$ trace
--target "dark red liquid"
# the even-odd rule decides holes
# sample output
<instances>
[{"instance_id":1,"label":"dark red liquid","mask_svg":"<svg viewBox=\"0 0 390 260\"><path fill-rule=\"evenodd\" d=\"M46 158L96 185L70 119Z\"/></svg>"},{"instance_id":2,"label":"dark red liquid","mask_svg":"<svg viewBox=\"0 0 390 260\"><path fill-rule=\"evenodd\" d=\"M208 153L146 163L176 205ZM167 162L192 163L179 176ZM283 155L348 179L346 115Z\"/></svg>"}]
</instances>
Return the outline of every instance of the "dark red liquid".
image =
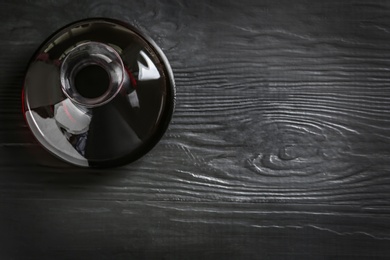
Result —
<instances>
[{"instance_id":1,"label":"dark red liquid","mask_svg":"<svg viewBox=\"0 0 390 260\"><path fill-rule=\"evenodd\" d=\"M86 98L97 98L103 95L108 89L110 81L109 76L105 69L97 65L90 65L83 68L77 73L75 77L74 82L76 89L80 95Z\"/></svg>"}]
</instances>

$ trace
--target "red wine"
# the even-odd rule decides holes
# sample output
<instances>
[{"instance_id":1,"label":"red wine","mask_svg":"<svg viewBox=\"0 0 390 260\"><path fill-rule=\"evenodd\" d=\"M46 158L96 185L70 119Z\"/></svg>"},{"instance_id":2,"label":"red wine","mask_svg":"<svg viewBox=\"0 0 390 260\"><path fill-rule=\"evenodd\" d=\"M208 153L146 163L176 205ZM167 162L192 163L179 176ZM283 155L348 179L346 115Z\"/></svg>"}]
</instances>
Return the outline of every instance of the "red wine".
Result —
<instances>
[{"instance_id":1,"label":"red wine","mask_svg":"<svg viewBox=\"0 0 390 260\"><path fill-rule=\"evenodd\" d=\"M89 65L84 67L75 75L74 82L75 87L78 93L82 96L86 98L96 98L101 96L108 90L110 82L109 74L103 68L98 65Z\"/></svg>"}]
</instances>

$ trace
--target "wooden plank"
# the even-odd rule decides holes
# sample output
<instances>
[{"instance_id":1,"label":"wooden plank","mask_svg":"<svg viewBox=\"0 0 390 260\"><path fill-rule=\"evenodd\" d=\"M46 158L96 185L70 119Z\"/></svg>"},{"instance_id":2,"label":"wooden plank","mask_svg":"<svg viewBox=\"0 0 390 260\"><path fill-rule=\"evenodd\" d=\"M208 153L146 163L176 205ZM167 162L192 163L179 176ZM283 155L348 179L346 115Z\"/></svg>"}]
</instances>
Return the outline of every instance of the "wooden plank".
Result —
<instances>
[{"instance_id":1,"label":"wooden plank","mask_svg":"<svg viewBox=\"0 0 390 260\"><path fill-rule=\"evenodd\" d=\"M154 258L163 259L197 259L201 258L210 259L220 258L233 259L258 259L258 257L298 258L307 257L311 258L334 257L336 253L341 257L368 258L385 258L389 253L389 228L387 224L390 212L365 210L358 214L351 212L351 207L342 207L334 206L320 207L312 206L308 207L291 205L257 204L257 205L221 203L217 205L213 203L141 202L74 199L76 200L30 200L3 200L0 204L1 227L3 231L0 235L2 245L0 253L18 258L31 257L69 259L97 258L102 259ZM371 227L367 227L367 222L374 223Z\"/></svg>"},{"instance_id":2,"label":"wooden plank","mask_svg":"<svg viewBox=\"0 0 390 260\"><path fill-rule=\"evenodd\" d=\"M315 2L311 1L160 1L79 1L74 2L62 1L1 1L0 6L0 224L0 254L11 259L22 258L27 255L50 258L77 255L81 258L150 258L221 257L230 258L285 257L299 258L312 256L388 257L390 193L390 1L368 1L364 0ZM42 41L58 28L78 19L102 16L128 21L151 35L162 48L171 62L177 85L177 106L172 123L162 141L146 156L133 164L119 168L100 170L74 168L57 160L40 147L29 132L21 114L20 95L24 73L29 58Z\"/></svg>"}]
</instances>

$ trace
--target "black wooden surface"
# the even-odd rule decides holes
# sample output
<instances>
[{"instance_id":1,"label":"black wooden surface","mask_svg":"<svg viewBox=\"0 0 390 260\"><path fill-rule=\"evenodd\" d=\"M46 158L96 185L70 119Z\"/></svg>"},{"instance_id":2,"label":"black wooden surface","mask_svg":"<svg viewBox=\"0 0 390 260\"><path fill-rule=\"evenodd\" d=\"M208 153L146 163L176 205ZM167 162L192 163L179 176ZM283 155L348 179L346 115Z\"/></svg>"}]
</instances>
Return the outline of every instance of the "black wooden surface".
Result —
<instances>
[{"instance_id":1,"label":"black wooden surface","mask_svg":"<svg viewBox=\"0 0 390 260\"><path fill-rule=\"evenodd\" d=\"M0 1L0 259L223 259L316 258L365 259L390 258L390 1L166 1ZM20 96L26 64L34 51L45 38L58 28L79 19L99 16L124 20L145 31L161 46L171 63L177 81L177 108L170 128L160 143L144 158L128 166L113 169L93 170L74 168L55 159L39 146L28 130L21 113Z\"/></svg>"}]
</instances>

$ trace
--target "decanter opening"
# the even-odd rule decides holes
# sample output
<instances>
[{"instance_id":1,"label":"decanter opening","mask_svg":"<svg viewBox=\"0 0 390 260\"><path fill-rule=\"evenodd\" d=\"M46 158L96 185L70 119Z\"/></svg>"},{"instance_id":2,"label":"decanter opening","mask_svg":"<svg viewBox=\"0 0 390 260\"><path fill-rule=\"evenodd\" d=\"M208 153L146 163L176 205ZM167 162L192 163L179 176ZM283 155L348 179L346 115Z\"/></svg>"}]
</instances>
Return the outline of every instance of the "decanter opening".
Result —
<instances>
[{"instance_id":1,"label":"decanter opening","mask_svg":"<svg viewBox=\"0 0 390 260\"><path fill-rule=\"evenodd\" d=\"M97 98L105 94L109 90L110 79L109 75L105 69L98 65L89 65L80 69L76 74L74 79L74 83L76 91L83 97L90 99Z\"/></svg>"},{"instance_id":2,"label":"decanter opening","mask_svg":"<svg viewBox=\"0 0 390 260\"><path fill-rule=\"evenodd\" d=\"M115 97L122 87L125 77L124 66L119 54L110 46L99 42L84 42L69 50L62 62L60 72L60 78L63 93L74 103L87 107L93 107L100 106L107 103Z\"/></svg>"}]
</instances>

